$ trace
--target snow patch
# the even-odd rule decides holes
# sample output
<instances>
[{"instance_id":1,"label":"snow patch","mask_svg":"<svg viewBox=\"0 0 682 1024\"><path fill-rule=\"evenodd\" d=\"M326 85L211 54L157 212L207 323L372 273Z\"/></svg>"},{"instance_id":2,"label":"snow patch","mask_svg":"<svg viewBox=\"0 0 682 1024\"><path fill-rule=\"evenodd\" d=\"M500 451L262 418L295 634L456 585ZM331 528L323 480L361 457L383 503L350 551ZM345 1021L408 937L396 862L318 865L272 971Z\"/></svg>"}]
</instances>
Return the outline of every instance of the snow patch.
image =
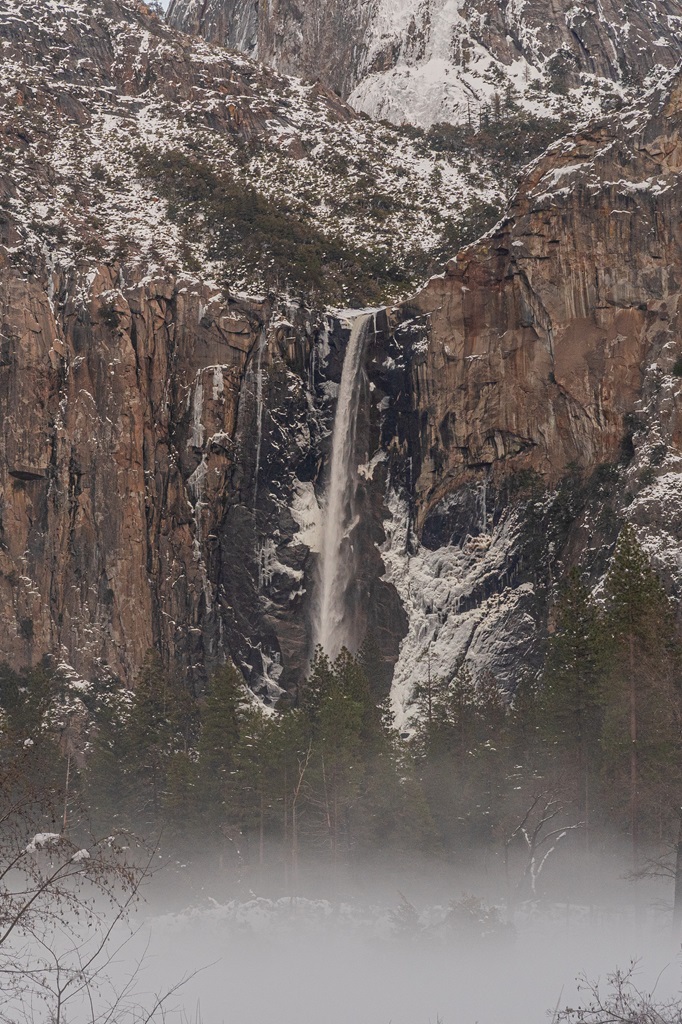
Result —
<instances>
[{"instance_id":1,"label":"snow patch","mask_svg":"<svg viewBox=\"0 0 682 1024\"><path fill-rule=\"evenodd\" d=\"M320 554L323 534L323 513L318 501L312 482L303 482L294 478L293 485L293 499L290 511L299 528L292 543L296 545L303 545L316 554Z\"/></svg>"}]
</instances>

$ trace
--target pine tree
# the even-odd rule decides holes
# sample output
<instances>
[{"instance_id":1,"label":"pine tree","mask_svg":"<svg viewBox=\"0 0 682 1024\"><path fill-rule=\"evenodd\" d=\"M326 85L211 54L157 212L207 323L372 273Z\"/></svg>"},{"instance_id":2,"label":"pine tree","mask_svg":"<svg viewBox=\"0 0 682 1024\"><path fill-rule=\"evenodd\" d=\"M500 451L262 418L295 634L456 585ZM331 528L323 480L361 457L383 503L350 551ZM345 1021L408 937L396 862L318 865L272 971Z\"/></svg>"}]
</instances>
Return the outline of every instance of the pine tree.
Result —
<instances>
[{"instance_id":1,"label":"pine tree","mask_svg":"<svg viewBox=\"0 0 682 1024\"><path fill-rule=\"evenodd\" d=\"M363 727L363 706L345 691L337 678L321 699L312 734L314 803L317 807L321 833L329 850L333 862L337 862L343 852L348 853L352 846L352 815L361 791L365 767L362 737Z\"/></svg>"},{"instance_id":2,"label":"pine tree","mask_svg":"<svg viewBox=\"0 0 682 1024\"><path fill-rule=\"evenodd\" d=\"M234 795L237 750L240 738L241 724L248 706L248 696L243 678L232 663L227 663L215 673L209 684L207 693L200 709L200 732L198 744L198 797L210 827L215 835L230 817L238 816Z\"/></svg>"},{"instance_id":3,"label":"pine tree","mask_svg":"<svg viewBox=\"0 0 682 1024\"><path fill-rule=\"evenodd\" d=\"M506 742L508 701L494 678L483 672L477 680L463 660L450 680L432 679L426 688L418 691L422 712L415 741L421 754L423 783L431 812L445 844L461 849L491 840L498 806L506 777Z\"/></svg>"},{"instance_id":4,"label":"pine tree","mask_svg":"<svg viewBox=\"0 0 682 1024\"><path fill-rule=\"evenodd\" d=\"M187 752L190 740L193 701L181 679L172 677L165 669L157 652L150 650L146 656L133 692L129 717L126 723L118 753L125 774L132 822L136 827L157 828L162 822L168 769L173 755L179 752Z\"/></svg>"},{"instance_id":5,"label":"pine tree","mask_svg":"<svg viewBox=\"0 0 682 1024\"><path fill-rule=\"evenodd\" d=\"M126 826L132 824L135 784L129 768L133 762L133 753L127 728L132 698L128 691L123 691L97 706L90 750L85 769L86 796L94 822L98 829L111 828L114 822Z\"/></svg>"},{"instance_id":6,"label":"pine tree","mask_svg":"<svg viewBox=\"0 0 682 1024\"><path fill-rule=\"evenodd\" d=\"M285 863L285 875L295 883L298 876L300 845L302 826L305 820L308 791L308 775L312 753L312 742L309 725L303 712L299 709L289 711L276 717L273 723L276 727L266 751L270 757L270 775L272 787L272 822L275 833L282 837Z\"/></svg>"},{"instance_id":7,"label":"pine tree","mask_svg":"<svg viewBox=\"0 0 682 1024\"><path fill-rule=\"evenodd\" d=\"M419 778L419 755L414 745L403 739L393 727L387 712L385 719L382 745L370 763L365 791L362 800L365 821L364 840L367 852L392 850L403 853L421 851L432 854L440 849L438 832Z\"/></svg>"},{"instance_id":8,"label":"pine tree","mask_svg":"<svg viewBox=\"0 0 682 1024\"><path fill-rule=\"evenodd\" d=\"M315 652L309 675L300 688L298 696L298 703L310 721L314 721L325 693L329 691L334 684L335 678L333 667L322 647L318 646Z\"/></svg>"},{"instance_id":9,"label":"pine tree","mask_svg":"<svg viewBox=\"0 0 682 1024\"><path fill-rule=\"evenodd\" d=\"M310 813L308 817L311 830L327 847L334 862L351 853L364 831L363 819L363 796L367 791L370 765L380 750L383 738L380 710L373 699L368 680L359 661L344 648L333 664L318 649L309 680L304 689L303 709L309 729L310 757L307 774L306 801Z\"/></svg>"},{"instance_id":10,"label":"pine tree","mask_svg":"<svg viewBox=\"0 0 682 1024\"><path fill-rule=\"evenodd\" d=\"M190 751L176 750L169 755L165 771L165 781L162 805L162 815L164 823L164 834L176 852L188 858L202 849L200 808L198 801L198 775L197 766Z\"/></svg>"},{"instance_id":11,"label":"pine tree","mask_svg":"<svg viewBox=\"0 0 682 1024\"><path fill-rule=\"evenodd\" d=\"M577 802L579 818L584 825L586 837L589 843L591 791L598 773L600 758L600 737L602 725L604 700L601 665L602 633L597 609L580 577L578 570L574 569L569 575L561 591L556 609L556 629L550 639L539 699L540 728L551 749L558 753L557 772L565 779L575 777L577 781Z\"/></svg>"},{"instance_id":12,"label":"pine tree","mask_svg":"<svg viewBox=\"0 0 682 1024\"><path fill-rule=\"evenodd\" d=\"M63 680L46 660L32 669L15 672L5 664L0 664L0 771L2 771L4 794L9 803L28 807L36 801L32 809L38 822L42 813L41 803L50 816L52 827L61 829L63 822L56 819L55 808L63 807L66 761L59 748L59 735L52 720L56 705L61 695ZM78 780L74 772L73 784L77 786Z\"/></svg>"},{"instance_id":13,"label":"pine tree","mask_svg":"<svg viewBox=\"0 0 682 1024\"><path fill-rule=\"evenodd\" d=\"M606 582L605 593L607 604L606 624L605 673L607 685L603 742L608 772L615 783L623 782L627 793L633 862L636 867L639 861L641 827L657 806L662 813L663 805L680 804L679 736L680 714L679 681L679 653L670 603L630 525L621 531Z\"/></svg>"},{"instance_id":14,"label":"pine tree","mask_svg":"<svg viewBox=\"0 0 682 1024\"><path fill-rule=\"evenodd\" d=\"M234 767L229 802L243 830L257 836L258 860L261 865L265 862L266 841L272 831L280 825L281 819L277 811L278 798L280 794L279 778L282 750L280 744L280 714L268 715L262 707L252 706L241 713L239 728L239 740L234 750Z\"/></svg>"}]
</instances>

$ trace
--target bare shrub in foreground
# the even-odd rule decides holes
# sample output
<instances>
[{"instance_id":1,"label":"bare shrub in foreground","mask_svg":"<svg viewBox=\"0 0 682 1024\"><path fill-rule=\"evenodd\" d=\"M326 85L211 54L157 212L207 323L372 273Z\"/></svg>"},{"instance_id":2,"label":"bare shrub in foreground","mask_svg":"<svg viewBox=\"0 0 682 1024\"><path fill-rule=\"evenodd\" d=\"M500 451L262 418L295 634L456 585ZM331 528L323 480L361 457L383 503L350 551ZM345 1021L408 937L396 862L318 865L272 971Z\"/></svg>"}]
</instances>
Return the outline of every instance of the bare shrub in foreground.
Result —
<instances>
[{"instance_id":1,"label":"bare shrub in foreground","mask_svg":"<svg viewBox=\"0 0 682 1024\"><path fill-rule=\"evenodd\" d=\"M600 985L582 978L580 988L588 994L586 1004L573 1008L567 1007L554 1015L554 1022L566 1022L570 1024L682 1024L682 1000L678 997L656 997L656 986L650 991L643 991L635 983L636 964L632 963L628 969L608 975L606 991L602 993Z\"/></svg>"}]
</instances>

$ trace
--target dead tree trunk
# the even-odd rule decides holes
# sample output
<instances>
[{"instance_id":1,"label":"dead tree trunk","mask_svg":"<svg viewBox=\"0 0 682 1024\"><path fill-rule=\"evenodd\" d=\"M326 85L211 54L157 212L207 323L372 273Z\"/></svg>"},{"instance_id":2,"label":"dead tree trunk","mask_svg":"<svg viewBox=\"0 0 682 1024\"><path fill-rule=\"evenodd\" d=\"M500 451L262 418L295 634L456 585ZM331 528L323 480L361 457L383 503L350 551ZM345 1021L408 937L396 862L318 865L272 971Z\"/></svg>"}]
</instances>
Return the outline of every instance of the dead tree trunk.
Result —
<instances>
[{"instance_id":1,"label":"dead tree trunk","mask_svg":"<svg viewBox=\"0 0 682 1024\"><path fill-rule=\"evenodd\" d=\"M672 924L674 937L678 935L682 924L682 807L677 810L680 818L676 850L676 857L674 883L674 891L673 920Z\"/></svg>"}]
</instances>

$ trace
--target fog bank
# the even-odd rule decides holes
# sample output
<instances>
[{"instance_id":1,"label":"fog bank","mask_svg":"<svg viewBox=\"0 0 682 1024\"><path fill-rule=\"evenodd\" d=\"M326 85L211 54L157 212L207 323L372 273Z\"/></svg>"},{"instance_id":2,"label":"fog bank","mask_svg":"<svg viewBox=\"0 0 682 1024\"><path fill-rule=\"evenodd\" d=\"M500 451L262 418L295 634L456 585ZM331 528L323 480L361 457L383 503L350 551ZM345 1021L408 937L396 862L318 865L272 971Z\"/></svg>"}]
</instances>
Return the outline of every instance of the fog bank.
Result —
<instances>
[{"instance_id":1,"label":"fog bank","mask_svg":"<svg viewBox=\"0 0 682 1024\"><path fill-rule=\"evenodd\" d=\"M657 993L676 993L680 987L679 943L671 937L670 916L664 902L667 891L648 884L637 928L626 881L608 895L609 903L579 905L549 900L524 902L510 911L469 895L473 878L462 879L468 888L456 890L457 878L448 878L439 900L432 899L440 881L436 873L431 877L402 878L390 901L383 885L373 901L365 885L361 897L332 898L280 896L264 885L266 894L222 900L220 883L206 884L204 896L183 911L164 914L158 891L144 928L150 939L144 985L160 990L199 969L175 997L173 1005L201 1024L437 1024L541 1024L557 1006L576 1005L578 975L596 980L638 959L637 980L642 989L653 985L661 972Z\"/></svg>"}]
</instances>

